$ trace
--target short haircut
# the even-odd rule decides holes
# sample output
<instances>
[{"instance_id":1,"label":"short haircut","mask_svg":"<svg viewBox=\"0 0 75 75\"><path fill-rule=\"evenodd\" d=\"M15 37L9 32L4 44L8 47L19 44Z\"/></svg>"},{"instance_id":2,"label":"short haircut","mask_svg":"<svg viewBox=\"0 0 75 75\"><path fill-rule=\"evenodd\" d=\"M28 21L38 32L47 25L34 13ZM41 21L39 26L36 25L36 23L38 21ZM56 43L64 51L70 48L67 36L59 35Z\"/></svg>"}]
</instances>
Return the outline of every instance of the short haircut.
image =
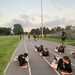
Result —
<instances>
[{"instance_id":1,"label":"short haircut","mask_svg":"<svg viewBox=\"0 0 75 75\"><path fill-rule=\"evenodd\" d=\"M62 44L60 47L63 48Z\"/></svg>"},{"instance_id":2,"label":"short haircut","mask_svg":"<svg viewBox=\"0 0 75 75\"><path fill-rule=\"evenodd\" d=\"M45 48L45 50L48 50L48 48Z\"/></svg>"},{"instance_id":3,"label":"short haircut","mask_svg":"<svg viewBox=\"0 0 75 75\"><path fill-rule=\"evenodd\" d=\"M24 53L24 57L27 57L28 55L28 53Z\"/></svg>"},{"instance_id":4,"label":"short haircut","mask_svg":"<svg viewBox=\"0 0 75 75\"><path fill-rule=\"evenodd\" d=\"M62 58L68 61L70 60L68 56L65 56Z\"/></svg>"},{"instance_id":5,"label":"short haircut","mask_svg":"<svg viewBox=\"0 0 75 75\"><path fill-rule=\"evenodd\" d=\"M43 45L39 46L43 48Z\"/></svg>"}]
</instances>

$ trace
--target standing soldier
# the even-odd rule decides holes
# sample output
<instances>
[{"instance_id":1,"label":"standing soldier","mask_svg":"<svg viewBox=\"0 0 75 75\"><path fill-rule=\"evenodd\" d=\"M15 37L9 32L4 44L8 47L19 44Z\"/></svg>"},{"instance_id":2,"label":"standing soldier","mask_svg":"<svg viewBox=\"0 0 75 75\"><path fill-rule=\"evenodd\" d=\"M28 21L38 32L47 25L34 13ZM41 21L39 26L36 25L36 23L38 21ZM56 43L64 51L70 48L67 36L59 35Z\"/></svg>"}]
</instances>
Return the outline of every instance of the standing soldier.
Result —
<instances>
[{"instance_id":1,"label":"standing soldier","mask_svg":"<svg viewBox=\"0 0 75 75\"><path fill-rule=\"evenodd\" d=\"M23 40L24 38L24 33L23 35Z\"/></svg>"},{"instance_id":2,"label":"standing soldier","mask_svg":"<svg viewBox=\"0 0 75 75\"><path fill-rule=\"evenodd\" d=\"M28 40L30 40L30 32L28 35Z\"/></svg>"},{"instance_id":3,"label":"standing soldier","mask_svg":"<svg viewBox=\"0 0 75 75\"><path fill-rule=\"evenodd\" d=\"M35 34L34 32L33 37L36 42L36 33Z\"/></svg>"},{"instance_id":4,"label":"standing soldier","mask_svg":"<svg viewBox=\"0 0 75 75\"><path fill-rule=\"evenodd\" d=\"M21 33L20 35L20 41L22 38Z\"/></svg>"},{"instance_id":5,"label":"standing soldier","mask_svg":"<svg viewBox=\"0 0 75 75\"><path fill-rule=\"evenodd\" d=\"M46 38L46 32L44 35L44 38Z\"/></svg>"},{"instance_id":6,"label":"standing soldier","mask_svg":"<svg viewBox=\"0 0 75 75\"><path fill-rule=\"evenodd\" d=\"M39 39L39 33L37 33L37 39Z\"/></svg>"},{"instance_id":7,"label":"standing soldier","mask_svg":"<svg viewBox=\"0 0 75 75\"><path fill-rule=\"evenodd\" d=\"M61 38L62 42L62 46L63 46L67 47L66 46L64 42L66 38L66 34L62 29L62 37Z\"/></svg>"}]
</instances>

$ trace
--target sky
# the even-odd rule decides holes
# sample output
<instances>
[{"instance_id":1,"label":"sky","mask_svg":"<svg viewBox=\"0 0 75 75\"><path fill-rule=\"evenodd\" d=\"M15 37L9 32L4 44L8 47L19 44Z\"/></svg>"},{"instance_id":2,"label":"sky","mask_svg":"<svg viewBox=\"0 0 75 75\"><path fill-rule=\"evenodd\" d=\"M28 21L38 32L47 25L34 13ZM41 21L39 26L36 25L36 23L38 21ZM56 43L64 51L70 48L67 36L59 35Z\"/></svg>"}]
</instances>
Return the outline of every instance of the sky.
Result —
<instances>
[{"instance_id":1,"label":"sky","mask_svg":"<svg viewBox=\"0 0 75 75\"><path fill-rule=\"evenodd\" d=\"M11 27L13 30L13 25L17 23L17 24L21 24L24 29L24 31L25 31L29 32L32 28L36 28L41 27L41 0L0 0L0 27ZM75 26L75 0L42 0L43 14L43 26L48 27L51 29L51 28L59 26L64 27L68 25L72 25Z\"/></svg>"}]
</instances>

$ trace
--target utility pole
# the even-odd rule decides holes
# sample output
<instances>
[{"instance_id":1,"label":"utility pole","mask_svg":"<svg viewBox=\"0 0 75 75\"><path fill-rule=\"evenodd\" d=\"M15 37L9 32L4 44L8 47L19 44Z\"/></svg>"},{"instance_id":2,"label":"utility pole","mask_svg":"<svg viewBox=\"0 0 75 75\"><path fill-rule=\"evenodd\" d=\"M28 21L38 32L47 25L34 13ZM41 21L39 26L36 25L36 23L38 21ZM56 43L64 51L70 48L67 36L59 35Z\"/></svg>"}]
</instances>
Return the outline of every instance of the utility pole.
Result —
<instances>
[{"instance_id":1,"label":"utility pole","mask_svg":"<svg viewBox=\"0 0 75 75\"><path fill-rule=\"evenodd\" d=\"M43 11L42 4L42 0L41 1L41 21L42 33L42 38L43 36Z\"/></svg>"}]
</instances>

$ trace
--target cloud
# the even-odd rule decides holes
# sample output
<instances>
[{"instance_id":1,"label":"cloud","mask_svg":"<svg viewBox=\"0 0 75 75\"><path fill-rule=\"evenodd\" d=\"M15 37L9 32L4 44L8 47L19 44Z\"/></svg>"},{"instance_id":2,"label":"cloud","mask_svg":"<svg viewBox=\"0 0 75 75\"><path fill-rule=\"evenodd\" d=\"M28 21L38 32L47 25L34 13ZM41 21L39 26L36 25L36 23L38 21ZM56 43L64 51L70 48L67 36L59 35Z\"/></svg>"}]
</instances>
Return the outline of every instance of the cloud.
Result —
<instances>
[{"instance_id":1,"label":"cloud","mask_svg":"<svg viewBox=\"0 0 75 75\"><path fill-rule=\"evenodd\" d=\"M14 28L13 27L13 25L16 24L21 24L25 31L30 31L32 27L33 28L36 28L40 25L37 23L35 23L36 20L33 15L29 16L31 15L21 14L19 18L17 19L13 19L5 25L8 27ZM37 15L36 14L36 16L37 16Z\"/></svg>"},{"instance_id":2,"label":"cloud","mask_svg":"<svg viewBox=\"0 0 75 75\"><path fill-rule=\"evenodd\" d=\"M60 0L59 1L55 0L47 0L50 6L60 10L63 8L59 7L60 1Z\"/></svg>"},{"instance_id":3,"label":"cloud","mask_svg":"<svg viewBox=\"0 0 75 75\"><path fill-rule=\"evenodd\" d=\"M1 14L0 12L0 18L4 17L3 16L2 12Z\"/></svg>"},{"instance_id":4,"label":"cloud","mask_svg":"<svg viewBox=\"0 0 75 75\"><path fill-rule=\"evenodd\" d=\"M13 27L14 24L20 24L24 27L28 27L32 24L29 22L16 19L13 19L11 22L7 23L8 28L9 27Z\"/></svg>"},{"instance_id":5,"label":"cloud","mask_svg":"<svg viewBox=\"0 0 75 75\"><path fill-rule=\"evenodd\" d=\"M35 24L39 24L41 17L40 19L40 14L36 14L38 13L34 14L26 15L28 14L22 14L20 15L20 19L26 21L24 22L29 22L33 24L34 25Z\"/></svg>"},{"instance_id":6,"label":"cloud","mask_svg":"<svg viewBox=\"0 0 75 75\"><path fill-rule=\"evenodd\" d=\"M29 21L30 19L30 17L29 16L25 14L21 14L20 17L26 21Z\"/></svg>"},{"instance_id":7,"label":"cloud","mask_svg":"<svg viewBox=\"0 0 75 75\"><path fill-rule=\"evenodd\" d=\"M20 19L13 19L11 22L7 23L7 26L13 28L13 25L16 24L21 24L25 31L29 31L33 28L36 28L41 27L41 21L40 16L41 15L37 14L32 15L34 14L31 15L21 14L19 18ZM67 25L71 25L75 22L74 21L70 19L63 17L65 18L59 17L61 18L57 17L50 17L47 15L45 15L44 18L44 22L43 26L45 26L51 28L59 26L63 27ZM38 17L38 15L39 15L39 16Z\"/></svg>"},{"instance_id":8,"label":"cloud","mask_svg":"<svg viewBox=\"0 0 75 75\"><path fill-rule=\"evenodd\" d=\"M44 26L50 27L50 28L59 26L64 27L67 25L71 25L75 22L74 21L67 18L58 18L52 21L49 21L44 23Z\"/></svg>"}]
</instances>

